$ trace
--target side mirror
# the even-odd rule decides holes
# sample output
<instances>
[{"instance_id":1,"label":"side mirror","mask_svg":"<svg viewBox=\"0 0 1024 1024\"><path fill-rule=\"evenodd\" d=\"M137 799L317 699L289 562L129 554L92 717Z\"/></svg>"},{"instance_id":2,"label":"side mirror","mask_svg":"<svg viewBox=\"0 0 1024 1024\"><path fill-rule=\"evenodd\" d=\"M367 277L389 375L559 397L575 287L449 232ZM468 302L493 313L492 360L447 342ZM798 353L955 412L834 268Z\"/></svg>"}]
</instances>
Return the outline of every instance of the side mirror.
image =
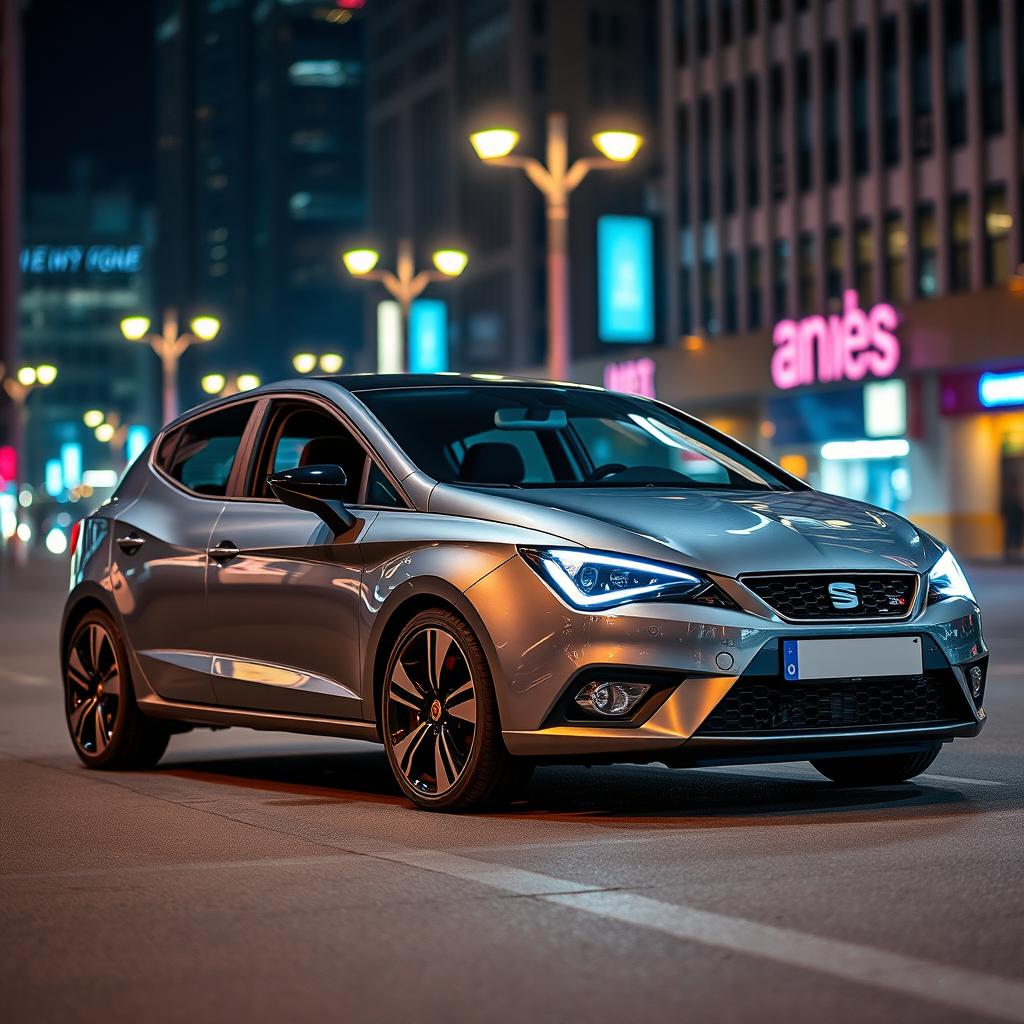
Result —
<instances>
[{"instance_id":1,"label":"side mirror","mask_svg":"<svg viewBox=\"0 0 1024 1024\"><path fill-rule=\"evenodd\" d=\"M310 465L278 472L268 477L269 486L276 497L287 505L315 513L338 535L346 532L354 526L357 520L345 506L343 501L348 481L344 471L339 465Z\"/></svg>"}]
</instances>

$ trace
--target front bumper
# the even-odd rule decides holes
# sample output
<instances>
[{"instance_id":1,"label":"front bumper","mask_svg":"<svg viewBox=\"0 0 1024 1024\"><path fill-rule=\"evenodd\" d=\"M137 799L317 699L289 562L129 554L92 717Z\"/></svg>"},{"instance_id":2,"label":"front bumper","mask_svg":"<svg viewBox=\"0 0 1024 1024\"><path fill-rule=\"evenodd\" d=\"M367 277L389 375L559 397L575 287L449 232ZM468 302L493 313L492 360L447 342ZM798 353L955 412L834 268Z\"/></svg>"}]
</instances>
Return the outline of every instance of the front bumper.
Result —
<instances>
[{"instance_id":1,"label":"front bumper","mask_svg":"<svg viewBox=\"0 0 1024 1024\"><path fill-rule=\"evenodd\" d=\"M984 664L986 653L978 609L968 601L950 600L926 607L922 599L909 620L897 623L793 625L785 623L734 580L716 577L716 583L738 603L736 610L670 602L636 603L597 613L576 611L559 600L523 560L515 556L466 592L487 629L495 671L497 695L506 745L513 754L547 760L586 760L658 761L685 765L803 759L870 749L879 752L914 750L980 731L986 714L972 699L965 670L973 663ZM739 681L765 677L766 665L778 663L778 644L782 638L879 636L914 635L925 638L935 672L944 672L961 699L955 719L916 725L766 731L759 733L703 735L700 728ZM558 713L584 676L610 669L636 678L646 673L660 682L660 694L634 722L569 721Z\"/></svg>"}]
</instances>

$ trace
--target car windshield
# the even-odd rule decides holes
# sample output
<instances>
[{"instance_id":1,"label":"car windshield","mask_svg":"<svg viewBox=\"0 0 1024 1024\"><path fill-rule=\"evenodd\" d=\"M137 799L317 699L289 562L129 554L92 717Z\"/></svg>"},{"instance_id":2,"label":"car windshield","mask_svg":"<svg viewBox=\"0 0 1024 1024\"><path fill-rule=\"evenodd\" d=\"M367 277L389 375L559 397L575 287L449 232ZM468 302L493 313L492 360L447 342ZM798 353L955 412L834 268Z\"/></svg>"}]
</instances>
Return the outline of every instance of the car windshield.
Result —
<instances>
[{"instance_id":1,"label":"car windshield","mask_svg":"<svg viewBox=\"0 0 1024 1024\"><path fill-rule=\"evenodd\" d=\"M466 485L536 488L591 487L640 487L757 490L791 490L793 484L767 462L732 445L728 439L652 402L616 393L544 386L453 386L362 390L356 395L375 414L409 456L427 474L440 482Z\"/></svg>"}]
</instances>

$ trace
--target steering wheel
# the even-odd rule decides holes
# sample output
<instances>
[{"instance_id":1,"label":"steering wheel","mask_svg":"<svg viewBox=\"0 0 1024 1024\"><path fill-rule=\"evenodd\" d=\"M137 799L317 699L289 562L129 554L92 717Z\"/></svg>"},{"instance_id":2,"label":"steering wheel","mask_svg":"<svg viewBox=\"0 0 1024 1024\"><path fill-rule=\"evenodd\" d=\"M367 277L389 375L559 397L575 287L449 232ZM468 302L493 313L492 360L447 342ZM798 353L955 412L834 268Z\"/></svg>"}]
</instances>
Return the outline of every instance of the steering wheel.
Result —
<instances>
[{"instance_id":1,"label":"steering wheel","mask_svg":"<svg viewBox=\"0 0 1024 1024\"><path fill-rule=\"evenodd\" d=\"M607 463L595 468L589 475L588 479L593 481L600 480L612 475L625 471L629 467L620 463Z\"/></svg>"}]
</instances>

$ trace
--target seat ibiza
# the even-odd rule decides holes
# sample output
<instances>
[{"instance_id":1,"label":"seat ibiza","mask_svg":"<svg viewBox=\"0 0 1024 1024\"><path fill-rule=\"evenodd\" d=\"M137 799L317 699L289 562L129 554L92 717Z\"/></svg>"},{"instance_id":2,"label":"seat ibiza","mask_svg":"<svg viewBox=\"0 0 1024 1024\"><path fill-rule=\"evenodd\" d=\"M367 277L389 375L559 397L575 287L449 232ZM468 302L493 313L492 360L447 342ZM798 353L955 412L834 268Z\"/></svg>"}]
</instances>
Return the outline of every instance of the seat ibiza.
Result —
<instances>
[{"instance_id":1,"label":"seat ibiza","mask_svg":"<svg viewBox=\"0 0 1024 1024\"><path fill-rule=\"evenodd\" d=\"M507 799L537 763L661 762L674 768L805 759L837 784L898 784L928 768L944 743L982 729L987 660L978 605L952 552L890 511L816 491L746 447L665 404L588 387L470 376L352 376L283 382L197 408L166 427L128 470L112 498L76 528L61 644L67 719L75 751L90 768L142 768L156 764L173 733L204 726L296 731L382 742L399 787L422 808L466 809Z\"/></svg>"}]
</instances>

